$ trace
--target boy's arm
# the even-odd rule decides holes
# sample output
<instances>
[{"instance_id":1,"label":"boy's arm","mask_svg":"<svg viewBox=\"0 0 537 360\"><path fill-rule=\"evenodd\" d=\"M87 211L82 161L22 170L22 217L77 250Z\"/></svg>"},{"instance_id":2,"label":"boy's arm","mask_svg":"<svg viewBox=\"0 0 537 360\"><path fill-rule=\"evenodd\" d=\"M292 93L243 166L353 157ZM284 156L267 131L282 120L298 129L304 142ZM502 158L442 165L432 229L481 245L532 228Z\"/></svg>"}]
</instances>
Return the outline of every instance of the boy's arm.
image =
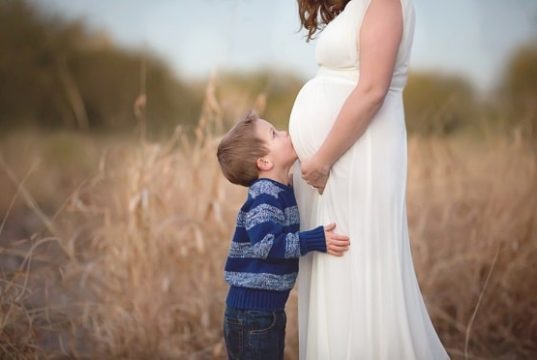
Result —
<instances>
[{"instance_id":1,"label":"boy's arm","mask_svg":"<svg viewBox=\"0 0 537 360\"><path fill-rule=\"evenodd\" d=\"M250 240L249 257L270 258L296 258L310 251L317 251L326 252L326 241L324 227L320 226L308 231L286 232L283 231L285 219L289 218L281 208L279 201L272 196L267 194L260 194L253 201L245 217L245 227Z\"/></svg>"}]
</instances>

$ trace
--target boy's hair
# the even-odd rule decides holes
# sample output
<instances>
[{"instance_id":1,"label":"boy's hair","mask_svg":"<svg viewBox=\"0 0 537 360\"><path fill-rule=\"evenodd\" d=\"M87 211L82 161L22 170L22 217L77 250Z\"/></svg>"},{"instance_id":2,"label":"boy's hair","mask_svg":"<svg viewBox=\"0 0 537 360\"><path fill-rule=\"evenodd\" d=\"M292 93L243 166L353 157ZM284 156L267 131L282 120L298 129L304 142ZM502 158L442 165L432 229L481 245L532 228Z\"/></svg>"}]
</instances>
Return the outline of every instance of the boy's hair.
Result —
<instances>
[{"instance_id":1,"label":"boy's hair","mask_svg":"<svg viewBox=\"0 0 537 360\"><path fill-rule=\"evenodd\" d=\"M255 123L259 118L255 112L250 111L225 135L218 146L217 157L224 176L232 183L248 187L259 177L259 171L257 167L257 159L267 155L269 152L265 142L256 135L255 128Z\"/></svg>"}]
</instances>

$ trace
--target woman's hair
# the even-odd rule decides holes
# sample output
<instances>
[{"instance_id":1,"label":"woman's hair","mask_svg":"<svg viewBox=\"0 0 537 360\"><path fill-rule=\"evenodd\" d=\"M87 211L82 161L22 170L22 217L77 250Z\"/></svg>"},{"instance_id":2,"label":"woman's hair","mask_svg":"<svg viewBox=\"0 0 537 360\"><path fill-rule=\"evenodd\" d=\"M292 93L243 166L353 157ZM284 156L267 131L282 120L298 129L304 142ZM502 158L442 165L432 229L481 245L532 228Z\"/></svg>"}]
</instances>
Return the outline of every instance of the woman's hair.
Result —
<instances>
[{"instance_id":1,"label":"woman's hair","mask_svg":"<svg viewBox=\"0 0 537 360\"><path fill-rule=\"evenodd\" d=\"M217 151L217 157L224 176L232 183L249 187L252 182L258 178L259 174L257 166L257 159L267 155L269 151L264 141L256 135L255 128L255 124L259 117L255 112L250 111L224 136L219 145Z\"/></svg>"},{"instance_id":2,"label":"woman's hair","mask_svg":"<svg viewBox=\"0 0 537 360\"><path fill-rule=\"evenodd\" d=\"M308 32L306 37L307 41L311 40L316 32L321 30L341 12L345 7L345 5L351 0L298 0L298 10L301 23L301 27L305 28Z\"/></svg>"}]
</instances>

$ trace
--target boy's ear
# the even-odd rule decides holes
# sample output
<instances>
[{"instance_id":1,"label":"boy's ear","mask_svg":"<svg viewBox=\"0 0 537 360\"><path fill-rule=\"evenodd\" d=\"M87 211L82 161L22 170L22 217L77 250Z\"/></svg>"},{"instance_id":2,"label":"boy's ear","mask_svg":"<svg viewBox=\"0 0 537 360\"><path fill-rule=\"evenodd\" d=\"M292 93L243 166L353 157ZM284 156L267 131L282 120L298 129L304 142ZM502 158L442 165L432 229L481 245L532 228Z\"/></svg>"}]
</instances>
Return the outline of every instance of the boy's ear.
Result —
<instances>
[{"instance_id":1,"label":"boy's ear","mask_svg":"<svg viewBox=\"0 0 537 360\"><path fill-rule=\"evenodd\" d=\"M256 162L256 164L259 170L264 171L269 171L272 169L273 165L271 161L265 158L258 158Z\"/></svg>"}]
</instances>

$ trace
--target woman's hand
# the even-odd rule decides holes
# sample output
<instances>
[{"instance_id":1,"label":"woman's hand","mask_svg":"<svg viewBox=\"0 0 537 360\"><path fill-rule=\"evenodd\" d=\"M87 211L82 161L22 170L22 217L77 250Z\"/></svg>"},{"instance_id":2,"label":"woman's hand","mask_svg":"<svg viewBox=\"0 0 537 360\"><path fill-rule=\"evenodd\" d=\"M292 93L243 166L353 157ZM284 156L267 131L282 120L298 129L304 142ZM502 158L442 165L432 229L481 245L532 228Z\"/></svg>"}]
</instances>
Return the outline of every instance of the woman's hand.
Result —
<instances>
[{"instance_id":1,"label":"woman's hand","mask_svg":"<svg viewBox=\"0 0 537 360\"><path fill-rule=\"evenodd\" d=\"M306 183L313 187L321 194L323 193L330 173L330 167L324 164L319 160L317 156L313 156L312 158L306 160L301 163L301 170L302 176Z\"/></svg>"}]
</instances>

